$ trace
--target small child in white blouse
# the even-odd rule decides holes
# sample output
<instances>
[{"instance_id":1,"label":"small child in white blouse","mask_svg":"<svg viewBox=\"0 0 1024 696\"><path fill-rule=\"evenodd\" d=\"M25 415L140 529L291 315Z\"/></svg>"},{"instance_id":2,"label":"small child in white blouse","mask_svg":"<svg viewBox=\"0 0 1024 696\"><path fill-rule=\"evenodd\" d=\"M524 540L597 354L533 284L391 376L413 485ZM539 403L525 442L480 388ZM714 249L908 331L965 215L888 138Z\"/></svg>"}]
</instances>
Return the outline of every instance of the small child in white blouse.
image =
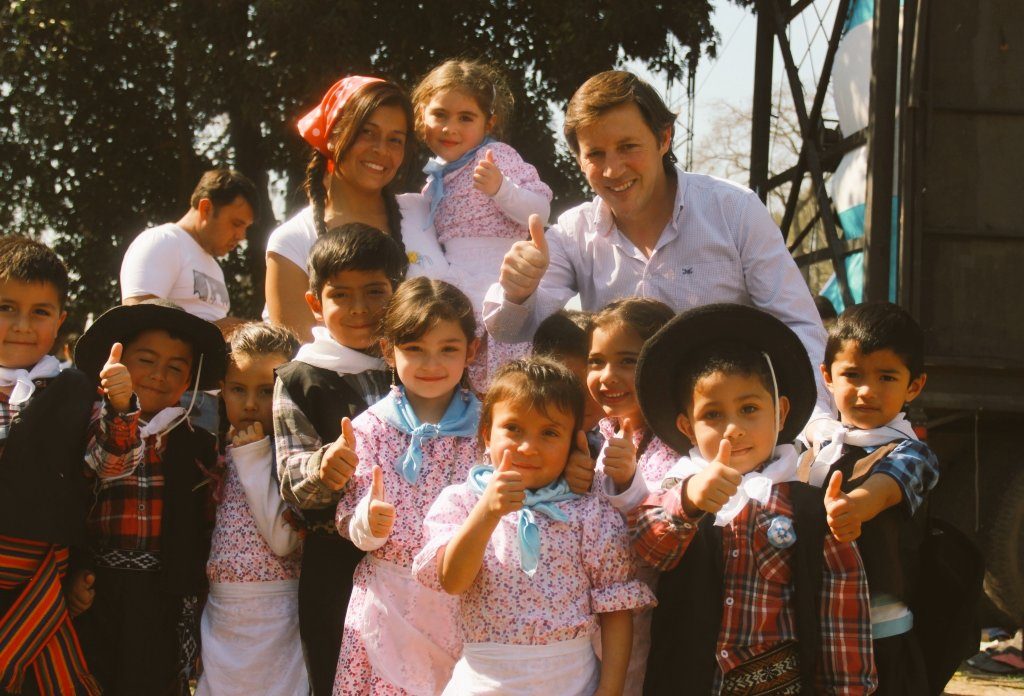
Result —
<instances>
[{"instance_id":1,"label":"small child in white blouse","mask_svg":"<svg viewBox=\"0 0 1024 696\"><path fill-rule=\"evenodd\" d=\"M480 435L491 465L474 466L465 482L445 489L429 511L424 524L428 538L413 567L419 582L460 596L459 621L464 641L463 652L444 695L509 694L617 695L623 692L632 639L632 613L655 603L649 586L636 579L623 518L602 496L572 494L563 475L583 413L582 389L576 377L563 366L543 357L510 362L497 373L481 410ZM590 639L601 626L603 663L598 662Z\"/></svg>"},{"instance_id":2,"label":"small child in white blouse","mask_svg":"<svg viewBox=\"0 0 1024 696\"><path fill-rule=\"evenodd\" d=\"M305 696L310 690L299 637L298 614L298 580L301 560L300 537L286 519L286 505L280 497L273 444L272 407L275 368L291 360L299 346L297 337L285 327L253 322L239 327L231 334L229 362L220 390L229 427L226 451L223 489L217 509L210 554L206 569L210 590L201 623L203 673L198 683L197 695L245 695L259 693Z\"/></svg>"},{"instance_id":3,"label":"small child in white blouse","mask_svg":"<svg viewBox=\"0 0 1024 696\"><path fill-rule=\"evenodd\" d=\"M543 225L549 217L552 192L539 178L536 168L524 161L514 148L497 140L511 116L514 99L502 73L480 61L449 60L429 71L412 93L417 135L435 155L423 170L429 176L423 192L430 205L430 216L449 265L448 279L469 297L479 320L486 289L498 279L501 262L515 242L529 239L527 226L530 216L536 214ZM491 341L483 344L483 351L470 373L475 388L482 393L495 370L507 361L527 354L528 344L501 344Z\"/></svg>"}]
</instances>

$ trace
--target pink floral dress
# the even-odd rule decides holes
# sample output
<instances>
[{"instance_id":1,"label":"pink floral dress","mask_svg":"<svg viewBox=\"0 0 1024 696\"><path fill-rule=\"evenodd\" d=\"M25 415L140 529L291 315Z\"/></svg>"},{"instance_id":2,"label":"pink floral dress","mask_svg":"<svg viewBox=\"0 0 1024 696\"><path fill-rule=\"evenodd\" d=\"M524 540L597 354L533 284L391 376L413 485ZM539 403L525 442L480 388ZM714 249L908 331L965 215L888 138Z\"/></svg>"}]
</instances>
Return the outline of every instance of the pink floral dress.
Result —
<instances>
[{"instance_id":1,"label":"pink floral dress","mask_svg":"<svg viewBox=\"0 0 1024 696\"><path fill-rule=\"evenodd\" d=\"M409 445L411 438L370 411L366 411L353 421L359 463L338 504L336 518L341 535L352 538L350 523L360 512L371 486L373 464L382 468L385 499L396 507L396 519L390 536L375 549L371 550L356 569L334 687L335 695L396 694L436 694L442 689L461 651L462 640L457 627L455 597L417 584L410 575L413 559L425 541L423 523L427 511L444 488L467 477L470 468L480 460L481 454L475 437L439 437L422 442L422 467L415 485L408 482L394 467Z\"/></svg>"},{"instance_id":2,"label":"pink floral dress","mask_svg":"<svg viewBox=\"0 0 1024 696\"><path fill-rule=\"evenodd\" d=\"M481 313L484 295L491 284L497 282L502 259L515 241L529 239L527 221L531 213L539 214L545 222L550 212L551 190L540 178L535 168L523 160L515 149L503 142L494 142L479 150L475 160L444 177L444 195L438 207L434 221L438 239L445 249L445 257L449 265L449 275L445 279L457 286L471 299L477 316L481 350L470 368L470 379L476 392L484 394L495 371L509 361L526 356L529 343L506 344L490 338L484 331ZM495 162L506 180L493 198L474 188L473 176L477 163L484 158L488 149L492 152Z\"/></svg>"},{"instance_id":3,"label":"pink floral dress","mask_svg":"<svg viewBox=\"0 0 1024 696\"><path fill-rule=\"evenodd\" d=\"M639 447L645 436L650 436L649 441L637 460L637 473L628 489L616 494L613 482L603 473L603 448L596 461L595 489L601 492L624 517L634 508L640 505L649 493L660 489L664 476L679 459L679 455L665 443L645 429L636 429L634 433L634 445ZM641 696L647 660L651 645L650 635L652 616L652 608L634 615L633 643L624 696ZM606 442L615 436L621 427L617 418L603 418L598 425ZM658 571L641 564L637 574L653 591L657 588ZM595 649L599 650L599 641L595 639Z\"/></svg>"},{"instance_id":4,"label":"pink floral dress","mask_svg":"<svg viewBox=\"0 0 1024 696\"><path fill-rule=\"evenodd\" d=\"M470 589L459 598L459 622L467 650L484 645L512 646L508 654L528 653L535 647L588 639L599 629L597 614L626 610L638 611L654 605L654 595L645 583L637 580L624 520L600 495L591 494L556 504L568 518L564 523L540 514L535 517L541 537L540 563L532 578L520 568L516 512L504 516L490 539L480 572ZM428 513L424 525L428 539L416 559L413 570L417 579L426 586L440 590L437 565L439 556L480 499L465 483L447 488ZM540 672L528 678L535 679L540 694L554 676ZM531 668L516 664L516 669ZM492 675L500 681L503 675Z\"/></svg>"}]
</instances>

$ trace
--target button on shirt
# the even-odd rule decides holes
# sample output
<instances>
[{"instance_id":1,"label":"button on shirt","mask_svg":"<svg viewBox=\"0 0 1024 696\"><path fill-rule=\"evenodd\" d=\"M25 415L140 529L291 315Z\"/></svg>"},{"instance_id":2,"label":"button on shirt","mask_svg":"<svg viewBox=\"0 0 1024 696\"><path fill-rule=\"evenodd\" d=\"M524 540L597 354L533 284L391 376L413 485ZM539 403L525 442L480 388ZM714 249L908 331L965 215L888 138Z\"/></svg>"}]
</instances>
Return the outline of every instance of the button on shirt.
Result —
<instances>
[{"instance_id":1,"label":"button on shirt","mask_svg":"<svg viewBox=\"0 0 1024 696\"><path fill-rule=\"evenodd\" d=\"M614 300L632 296L648 297L662 301L678 312L711 303L729 302L759 307L773 314L794 330L806 348L814 367L823 360L826 334L807 287L767 209L752 191L736 184L705 175L688 173L676 168L677 183L673 214L649 258L616 228L610 207L598 197L563 214L546 234L551 262L536 292L521 305L507 301L499 283L491 285L484 302L484 319L489 333L503 342L529 341L542 319L561 309L570 298L579 293L583 310L597 311ZM818 391L816 416L831 413L831 399L815 369Z\"/></svg>"}]
</instances>

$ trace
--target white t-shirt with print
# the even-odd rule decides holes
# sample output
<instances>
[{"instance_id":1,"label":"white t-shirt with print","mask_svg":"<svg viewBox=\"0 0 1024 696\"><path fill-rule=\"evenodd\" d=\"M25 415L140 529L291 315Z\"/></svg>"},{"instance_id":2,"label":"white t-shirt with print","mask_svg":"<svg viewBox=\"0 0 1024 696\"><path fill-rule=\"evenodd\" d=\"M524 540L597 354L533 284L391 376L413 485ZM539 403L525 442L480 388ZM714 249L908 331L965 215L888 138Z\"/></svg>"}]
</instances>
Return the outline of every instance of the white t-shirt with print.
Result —
<instances>
[{"instance_id":1,"label":"white t-shirt with print","mask_svg":"<svg viewBox=\"0 0 1024 696\"><path fill-rule=\"evenodd\" d=\"M204 250L189 233L174 223L168 223L144 231L135 238L126 252L120 269L121 299L145 295L152 295L172 301L194 316L210 321L224 318L231 307L223 272L216 259Z\"/></svg>"}]
</instances>

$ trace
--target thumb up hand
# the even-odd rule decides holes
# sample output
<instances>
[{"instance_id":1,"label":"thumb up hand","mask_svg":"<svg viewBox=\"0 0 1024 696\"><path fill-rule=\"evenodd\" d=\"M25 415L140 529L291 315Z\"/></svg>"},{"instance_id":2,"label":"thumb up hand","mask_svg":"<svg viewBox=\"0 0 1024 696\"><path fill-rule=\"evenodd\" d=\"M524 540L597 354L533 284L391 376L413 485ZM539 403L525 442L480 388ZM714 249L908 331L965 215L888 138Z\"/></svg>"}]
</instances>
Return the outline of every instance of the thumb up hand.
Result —
<instances>
[{"instance_id":1,"label":"thumb up hand","mask_svg":"<svg viewBox=\"0 0 1024 696\"><path fill-rule=\"evenodd\" d=\"M628 488L632 481L636 471L636 448L633 441L634 428L630 419L626 418L623 422L619 433L607 442L604 452L603 465L605 474L614 482L616 489L620 492Z\"/></svg>"},{"instance_id":2,"label":"thumb up hand","mask_svg":"<svg viewBox=\"0 0 1024 696\"><path fill-rule=\"evenodd\" d=\"M723 438L720 442L717 456L705 469L691 477L686 483L683 495L684 511L691 515L701 511L713 514L717 513L737 491L742 479L741 474L729 466L731 459L731 443Z\"/></svg>"},{"instance_id":3,"label":"thumb up hand","mask_svg":"<svg viewBox=\"0 0 1024 696\"><path fill-rule=\"evenodd\" d=\"M492 197L496 195L500 189L503 181L503 175L494 160L493 153L489 148L485 153L484 159L477 163L474 173L474 188Z\"/></svg>"},{"instance_id":4,"label":"thumb up hand","mask_svg":"<svg viewBox=\"0 0 1024 696\"><path fill-rule=\"evenodd\" d=\"M836 540L842 543L853 541L860 536L862 522L858 513L856 501L841 490L843 478L842 471L835 471L829 480L824 497L824 503L826 511L826 518L829 528Z\"/></svg>"},{"instance_id":5,"label":"thumb up hand","mask_svg":"<svg viewBox=\"0 0 1024 696\"><path fill-rule=\"evenodd\" d=\"M564 473L564 477L572 492L581 495L588 493L591 489L594 477L595 467L595 462L591 456L585 432L581 430L577 432L574 446L570 452Z\"/></svg>"},{"instance_id":6,"label":"thumb up hand","mask_svg":"<svg viewBox=\"0 0 1024 696\"><path fill-rule=\"evenodd\" d=\"M500 270L499 281L508 300L516 304L521 304L532 295L540 283L549 265L549 251L542 221L538 215L531 215L529 219L529 240L517 241L505 255Z\"/></svg>"},{"instance_id":7,"label":"thumb up hand","mask_svg":"<svg viewBox=\"0 0 1024 696\"><path fill-rule=\"evenodd\" d=\"M372 471L372 479L368 512L368 523L372 535L377 538L385 538L390 535L395 521L396 511L394 506L386 501L384 487L382 469L375 464Z\"/></svg>"},{"instance_id":8,"label":"thumb up hand","mask_svg":"<svg viewBox=\"0 0 1024 696\"><path fill-rule=\"evenodd\" d=\"M123 348L122 343L113 343L108 359L99 373L100 385L111 407L119 413L124 413L129 409L133 392L133 386L130 374L126 366L121 363Z\"/></svg>"},{"instance_id":9,"label":"thumb up hand","mask_svg":"<svg viewBox=\"0 0 1024 696\"><path fill-rule=\"evenodd\" d=\"M355 451L356 442L350 419L346 417L341 419L341 435L323 451L320 464L319 475L320 480L331 490L337 491L344 487L354 472L358 464L358 457Z\"/></svg>"}]
</instances>

